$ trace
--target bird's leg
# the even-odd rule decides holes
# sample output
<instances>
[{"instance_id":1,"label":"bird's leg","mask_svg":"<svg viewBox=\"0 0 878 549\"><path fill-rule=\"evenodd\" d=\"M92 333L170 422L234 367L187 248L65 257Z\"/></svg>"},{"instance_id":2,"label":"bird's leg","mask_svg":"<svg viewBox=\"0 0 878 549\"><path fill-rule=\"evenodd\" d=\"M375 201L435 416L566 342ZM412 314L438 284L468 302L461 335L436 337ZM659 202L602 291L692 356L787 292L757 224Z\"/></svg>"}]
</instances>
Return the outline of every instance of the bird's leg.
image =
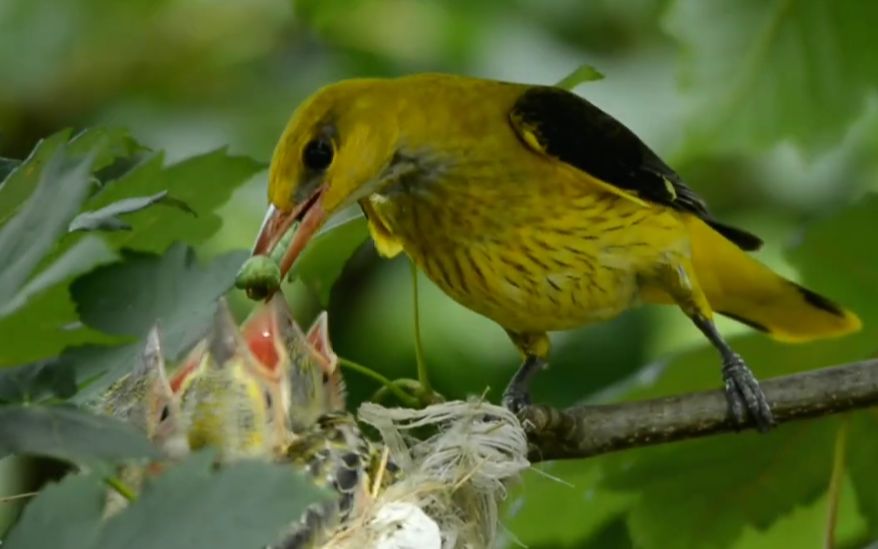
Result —
<instances>
[{"instance_id":1,"label":"bird's leg","mask_svg":"<svg viewBox=\"0 0 878 549\"><path fill-rule=\"evenodd\" d=\"M744 427L747 423L747 414L753 419L759 431L764 432L771 428L775 423L769 404L756 378L740 356L734 352L718 332L712 319L712 310L696 278L691 263L685 261L675 265L669 261L659 273L660 285L668 292L719 352L722 359L722 371L725 393L731 416L738 425Z\"/></svg>"},{"instance_id":2,"label":"bird's leg","mask_svg":"<svg viewBox=\"0 0 878 549\"><path fill-rule=\"evenodd\" d=\"M720 353L722 358L722 372L726 397L732 415L736 423L742 426L747 423L747 413L753 418L759 431L764 432L768 431L775 423L769 403L753 373L738 354L732 350L719 333L711 320L697 314L692 316L692 320Z\"/></svg>"},{"instance_id":3,"label":"bird's leg","mask_svg":"<svg viewBox=\"0 0 878 549\"><path fill-rule=\"evenodd\" d=\"M547 366L547 361L534 355L527 355L524 361L510 381L503 394L502 401L503 405L516 414L531 404L529 392L529 385L534 376L541 370Z\"/></svg>"},{"instance_id":4,"label":"bird's leg","mask_svg":"<svg viewBox=\"0 0 878 549\"><path fill-rule=\"evenodd\" d=\"M502 404L516 414L531 404L529 389L530 383L537 373L548 366L547 360L550 344L546 333L521 333L506 331L513 342L524 356L524 361L510 381L503 394Z\"/></svg>"}]
</instances>

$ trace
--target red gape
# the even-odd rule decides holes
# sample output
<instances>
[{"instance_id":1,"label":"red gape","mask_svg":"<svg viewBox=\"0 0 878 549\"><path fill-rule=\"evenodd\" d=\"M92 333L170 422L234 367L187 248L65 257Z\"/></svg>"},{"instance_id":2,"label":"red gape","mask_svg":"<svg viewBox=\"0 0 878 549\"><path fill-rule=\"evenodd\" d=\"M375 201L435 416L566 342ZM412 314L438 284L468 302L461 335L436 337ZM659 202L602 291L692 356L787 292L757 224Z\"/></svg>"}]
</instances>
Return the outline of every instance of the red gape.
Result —
<instances>
[{"instance_id":1,"label":"red gape","mask_svg":"<svg viewBox=\"0 0 878 549\"><path fill-rule=\"evenodd\" d=\"M317 318L309 329L306 338L311 347L315 352L315 357L318 358L321 365L327 374L332 374L336 369L338 358L331 346L328 329L328 316L326 312L322 312Z\"/></svg>"},{"instance_id":2,"label":"red gape","mask_svg":"<svg viewBox=\"0 0 878 549\"><path fill-rule=\"evenodd\" d=\"M242 334L252 354L267 370L272 371L276 370L280 359L275 341L276 336L271 307L262 307L255 315L250 318L242 328Z\"/></svg>"},{"instance_id":3,"label":"red gape","mask_svg":"<svg viewBox=\"0 0 878 549\"><path fill-rule=\"evenodd\" d=\"M178 394L185 381L198 367L204 353L204 346L198 345L190 352L181 366L174 373L169 382L172 393Z\"/></svg>"}]
</instances>

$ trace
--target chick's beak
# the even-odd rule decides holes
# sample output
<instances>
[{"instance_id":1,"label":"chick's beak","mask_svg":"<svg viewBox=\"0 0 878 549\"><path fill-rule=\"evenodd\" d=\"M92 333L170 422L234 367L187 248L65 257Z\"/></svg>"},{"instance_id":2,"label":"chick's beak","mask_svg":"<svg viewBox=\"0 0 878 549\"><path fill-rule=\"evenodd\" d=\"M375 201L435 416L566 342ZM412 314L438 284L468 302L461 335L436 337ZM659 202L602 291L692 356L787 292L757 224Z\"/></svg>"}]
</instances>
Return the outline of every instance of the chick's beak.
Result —
<instances>
[{"instance_id":1,"label":"chick's beak","mask_svg":"<svg viewBox=\"0 0 878 549\"><path fill-rule=\"evenodd\" d=\"M280 262L281 279L287 274L295 261L316 231L322 226L326 219L326 213L322 206L322 196L325 186L321 184L307 199L288 211L284 211L272 205L269 206L253 248L252 255L270 255L274 250L284 235L296 221L300 221L293 237Z\"/></svg>"}]
</instances>

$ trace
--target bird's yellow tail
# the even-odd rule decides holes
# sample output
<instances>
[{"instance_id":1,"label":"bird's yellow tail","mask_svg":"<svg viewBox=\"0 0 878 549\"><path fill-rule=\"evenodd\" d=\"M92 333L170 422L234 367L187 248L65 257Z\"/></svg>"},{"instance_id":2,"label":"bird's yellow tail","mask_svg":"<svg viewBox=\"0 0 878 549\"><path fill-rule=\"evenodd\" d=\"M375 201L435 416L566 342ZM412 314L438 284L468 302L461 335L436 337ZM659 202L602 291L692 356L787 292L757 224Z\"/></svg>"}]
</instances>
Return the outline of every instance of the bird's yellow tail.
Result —
<instances>
[{"instance_id":1,"label":"bird's yellow tail","mask_svg":"<svg viewBox=\"0 0 878 549\"><path fill-rule=\"evenodd\" d=\"M701 220L693 216L688 218L689 231L691 236L693 263L697 278L713 310L768 333L776 339L791 342L800 342L843 335L860 329L861 321L855 314L842 308L826 298L778 275L711 228Z\"/></svg>"}]
</instances>

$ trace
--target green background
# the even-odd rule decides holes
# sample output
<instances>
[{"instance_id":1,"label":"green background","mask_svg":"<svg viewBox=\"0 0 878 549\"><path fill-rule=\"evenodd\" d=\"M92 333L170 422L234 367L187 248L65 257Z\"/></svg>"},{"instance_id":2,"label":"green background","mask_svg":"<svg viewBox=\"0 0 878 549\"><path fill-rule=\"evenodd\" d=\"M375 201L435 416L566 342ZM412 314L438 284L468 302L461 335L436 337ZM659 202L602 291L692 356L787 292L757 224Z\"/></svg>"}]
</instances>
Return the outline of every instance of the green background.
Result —
<instances>
[{"instance_id":1,"label":"green background","mask_svg":"<svg viewBox=\"0 0 878 549\"><path fill-rule=\"evenodd\" d=\"M161 254L176 239L195 245L200 260L232 261L226 253L250 247L266 205L264 167L294 106L322 85L344 78L441 71L550 85L585 63L606 75L575 90L632 128L706 198L719 219L753 230L768 242L758 257L783 273L843 302L863 316L865 331L847 339L797 346L779 345L729 320L720 325L759 376L767 377L876 355L878 336L878 198L878 81L878 4L859 0L597 0L593 1L261 0L2 0L0 12L0 157L24 159L40 139L65 128L122 127L142 146L165 153L124 176L128 191L93 199L92 210L124 196L152 194L163 189L209 215L150 218L152 209L130 215L135 231L105 237L114 255L123 247ZM829 500L839 503L836 547L864 547L878 535L878 415L875 410L786 426L766 436L742 434L626 452L579 462L538 464L509 494L501 528L507 545L517 540L531 547L824 547ZM670 394L720 386L719 364L685 316L672 308L642 308L609 323L553 335L552 368L535 383L535 399L556 405ZM297 317L305 325L326 305L335 352L393 377L415 376L411 280L405 258L382 262L370 243L362 245L363 225L355 222L322 237L287 292ZM519 358L499 327L455 304L421 276L422 340L433 383L451 399L485 392L495 401ZM135 312L130 325L119 326L115 312L81 305L95 289L81 282L38 292L16 316L0 317L0 364L11 367L57 356L69 344L110 342L141 333ZM0 461L4 496L30 486L16 457ZM353 405L376 390L371 382L353 373L346 374ZM148 280L177 279L173 255L151 265ZM835 492L828 487L839 446L846 448L843 481ZM46 319L84 320L88 327L66 332L46 328ZM129 277L141 291L140 323L149 323L150 285ZM234 312L243 319L251 305L239 291L229 294ZM125 156L141 149L116 135L113 156ZM12 504L2 504L8 521L18 512ZM7 182L0 199L13 200ZM8 216L0 200L0 224ZM168 291L169 308L179 296Z\"/></svg>"}]
</instances>

